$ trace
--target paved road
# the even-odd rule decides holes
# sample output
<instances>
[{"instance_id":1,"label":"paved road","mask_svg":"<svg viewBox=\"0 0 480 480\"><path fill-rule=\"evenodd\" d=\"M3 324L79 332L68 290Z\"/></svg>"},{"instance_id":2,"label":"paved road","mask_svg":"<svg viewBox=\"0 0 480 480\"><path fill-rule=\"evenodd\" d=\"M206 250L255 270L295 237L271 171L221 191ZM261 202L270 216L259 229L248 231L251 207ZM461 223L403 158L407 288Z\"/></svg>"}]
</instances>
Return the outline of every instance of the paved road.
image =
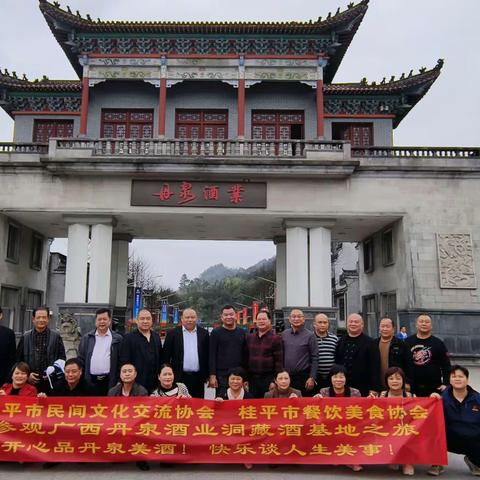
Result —
<instances>
[{"instance_id":1,"label":"paved road","mask_svg":"<svg viewBox=\"0 0 480 480\"><path fill-rule=\"evenodd\" d=\"M154 478L164 480L178 480L192 477L196 480L293 480L315 479L334 480L361 478L369 480L373 478L383 479L406 478L399 472L393 472L384 466L367 466L363 472L355 473L345 467L317 466L283 466L273 469L263 465L254 466L252 470L247 470L241 465L175 465L168 469L157 464L152 464L151 470L147 472L140 471L132 464L64 464L48 470L44 470L41 465L35 464L18 465L14 464L5 464L0 466L0 480L85 480L89 477L93 480L127 480L143 478ZM473 479L460 455L449 455L449 466L441 478L448 479ZM418 466L415 478L432 478L426 474L427 466Z\"/></svg>"}]
</instances>

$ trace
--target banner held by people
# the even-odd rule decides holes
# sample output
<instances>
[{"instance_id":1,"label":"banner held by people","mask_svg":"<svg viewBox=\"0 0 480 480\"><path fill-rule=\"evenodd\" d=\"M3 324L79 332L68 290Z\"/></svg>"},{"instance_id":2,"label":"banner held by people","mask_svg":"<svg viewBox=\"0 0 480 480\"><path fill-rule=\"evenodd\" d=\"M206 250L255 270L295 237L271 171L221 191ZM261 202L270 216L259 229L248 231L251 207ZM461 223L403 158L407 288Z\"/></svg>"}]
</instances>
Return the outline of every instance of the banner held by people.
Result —
<instances>
[{"instance_id":1,"label":"banner held by people","mask_svg":"<svg viewBox=\"0 0 480 480\"><path fill-rule=\"evenodd\" d=\"M119 399L114 397L42 398L3 397L0 402L0 461L47 462L121 462L145 460L182 463L353 464L446 464L447 460L442 402L432 398L377 399L363 398L333 398L329 399L307 398L218 402L208 400L142 397Z\"/></svg>"}]
</instances>

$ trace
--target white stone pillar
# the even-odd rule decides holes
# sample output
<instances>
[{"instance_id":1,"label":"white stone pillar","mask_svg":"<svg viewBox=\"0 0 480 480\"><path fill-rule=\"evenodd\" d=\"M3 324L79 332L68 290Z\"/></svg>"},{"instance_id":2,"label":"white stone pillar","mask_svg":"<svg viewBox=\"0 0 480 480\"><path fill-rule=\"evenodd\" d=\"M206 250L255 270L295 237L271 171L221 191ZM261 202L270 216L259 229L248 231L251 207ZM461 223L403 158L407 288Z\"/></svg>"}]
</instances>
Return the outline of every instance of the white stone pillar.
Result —
<instances>
[{"instance_id":1,"label":"white stone pillar","mask_svg":"<svg viewBox=\"0 0 480 480\"><path fill-rule=\"evenodd\" d=\"M286 241L285 237L278 237L274 239L276 247L276 274L275 297L275 309L281 309L287 306L286 283Z\"/></svg>"},{"instance_id":2,"label":"white stone pillar","mask_svg":"<svg viewBox=\"0 0 480 480\"><path fill-rule=\"evenodd\" d=\"M308 263L308 229L300 226L290 227L287 226L286 231L286 288L287 306L309 306Z\"/></svg>"},{"instance_id":3,"label":"white stone pillar","mask_svg":"<svg viewBox=\"0 0 480 480\"><path fill-rule=\"evenodd\" d=\"M127 293L128 271L128 265L129 243L131 239L129 235L114 235L114 239L112 243L112 253L110 291L110 304L119 307L127 307Z\"/></svg>"},{"instance_id":4,"label":"white stone pillar","mask_svg":"<svg viewBox=\"0 0 480 480\"><path fill-rule=\"evenodd\" d=\"M68 226L68 244L64 300L65 303L84 303L86 299L87 271L88 257L89 233L89 225L83 224L75 223Z\"/></svg>"},{"instance_id":5,"label":"white stone pillar","mask_svg":"<svg viewBox=\"0 0 480 480\"><path fill-rule=\"evenodd\" d=\"M310 307L332 307L331 259L331 231L327 228L321 227L309 228L309 249L310 253L309 257L310 289Z\"/></svg>"},{"instance_id":6,"label":"white stone pillar","mask_svg":"<svg viewBox=\"0 0 480 480\"><path fill-rule=\"evenodd\" d=\"M110 283L111 265L112 243L112 224L96 224L92 226L91 233L90 256L89 286L88 291L88 303L109 304L110 296Z\"/></svg>"}]
</instances>

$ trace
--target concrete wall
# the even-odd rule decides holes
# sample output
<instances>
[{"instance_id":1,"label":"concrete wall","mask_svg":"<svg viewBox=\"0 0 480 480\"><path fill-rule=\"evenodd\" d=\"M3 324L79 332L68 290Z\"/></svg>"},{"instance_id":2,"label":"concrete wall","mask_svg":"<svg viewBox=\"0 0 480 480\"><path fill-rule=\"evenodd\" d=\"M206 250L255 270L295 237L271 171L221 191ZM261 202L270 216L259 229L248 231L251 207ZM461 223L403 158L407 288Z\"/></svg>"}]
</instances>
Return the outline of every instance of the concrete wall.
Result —
<instances>
[{"instance_id":1,"label":"concrete wall","mask_svg":"<svg viewBox=\"0 0 480 480\"><path fill-rule=\"evenodd\" d=\"M366 118L362 119L354 118L347 118L341 117L339 118L326 118L324 124L325 140L332 140L332 123L346 122L351 123L373 123L373 141L375 146L393 146L393 127L391 119L374 119Z\"/></svg>"},{"instance_id":2,"label":"concrete wall","mask_svg":"<svg viewBox=\"0 0 480 480\"><path fill-rule=\"evenodd\" d=\"M50 256L48 276L47 298L45 303L49 306L52 313L52 324L59 326L58 323L58 305L64 302L66 270L65 271L66 263L66 256L60 253L52 252Z\"/></svg>"},{"instance_id":3,"label":"concrete wall","mask_svg":"<svg viewBox=\"0 0 480 480\"><path fill-rule=\"evenodd\" d=\"M159 89L149 83L138 81L127 82L121 81L109 81L98 84L90 89L87 135L88 137L97 138L101 137L101 109L150 109L154 110L154 136L158 129L158 115Z\"/></svg>"},{"instance_id":4,"label":"concrete wall","mask_svg":"<svg viewBox=\"0 0 480 480\"><path fill-rule=\"evenodd\" d=\"M45 301L45 297L47 273L47 268L49 244L48 240L44 239L42 262L42 268L39 270L32 268L30 263L31 259L32 237L34 232L30 229L16 222L12 222L20 228L20 241L18 262L16 263L6 260L9 224L9 218L4 215L0 215L0 287L7 287L14 288L19 290L18 301L16 305L3 305L5 319L4 324L13 328L17 333L21 333L26 329L31 328L30 318L31 314L27 300L29 290L41 293L43 304Z\"/></svg>"},{"instance_id":5,"label":"concrete wall","mask_svg":"<svg viewBox=\"0 0 480 480\"><path fill-rule=\"evenodd\" d=\"M254 85L246 90L246 110L245 127L246 139L252 138L252 110L304 110L304 135L305 139L316 139L316 92L309 86L297 83L270 83L267 82Z\"/></svg>"},{"instance_id":6,"label":"concrete wall","mask_svg":"<svg viewBox=\"0 0 480 480\"><path fill-rule=\"evenodd\" d=\"M77 137L79 132L80 118L78 115L74 116L60 115L17 115L15 118L13 142L21 143L24 142L28 143L33 142L34 122L36 120L73 120L74 124L73 135Z\"/></svg>"},{"instance_id":7,"label":"concrete wall","mask_svg":"<svg viewBox=\"0 0 480 480\"><path fill-rule=\"evenodd\" d=\"M4 215L0 215L0 280L2 284L6 284L28 288L45 292L46 282L46 273L49 244L48 239L44 239L42 266L41 270L32 269L30 265L33 231L17 222L12 222L16 225L20 227L20 250L18 263L13 263L6 260L9 218Z\"/></svg>"},{"instance_id":8,"label":"concrete wall","mask_svg":"<svg viewBox=\"0 0 480 480\"><path fill-rule=\"evenodd\" d=\"M342 242L342 248L337 253L337 259L333 263L332 267L335 284L335 291L345 295L345 319L351 313L358 313L361 309L361 305L359 287L359 281L358 276L349 276L341 283L340 278L344 270L357 270L358 266L358 260L359 254L357 244L352 242ZM345 328L345 321L339 319L338 327Z\"/></svg>"},{"instance_id":9,"label":"concrete wall","mask_svg":"<svg viewBox=\"0 0 480 480\"><path fill-rule=\"evenodd\" d=\"M237 134L237 122L238 118L237 109L237 89L227 84L220 82L187 81L173 86L167 90L166 134L167 138L175 138L175 113L176 109L215 109L228 110L228 138L236 138Z\"/></svg>"},{"instance_id":10,"label":"concrete wall","mask_svg":"<svg viewBox=\"0 0 480 480\"><path fill-rule=\"evenodd\" d=\"M373 271L369 273L365 273L364 268L364 246L362 242L359 247L359 268L360 288L361 296L365 296L369 295L395 291L397 296L397 308L406 308L407 305L413 305L411 296L412 288L411 275L409 275L410 267L410 258L407 254L408 240L405 235L402 221L399 221L381 230L369 237L373 240L374 260L374 267ZM394 263L390 265L383 265L382 236L382 232L390 228L393 228L393 239Z\"/></svg>"}]
</instances>

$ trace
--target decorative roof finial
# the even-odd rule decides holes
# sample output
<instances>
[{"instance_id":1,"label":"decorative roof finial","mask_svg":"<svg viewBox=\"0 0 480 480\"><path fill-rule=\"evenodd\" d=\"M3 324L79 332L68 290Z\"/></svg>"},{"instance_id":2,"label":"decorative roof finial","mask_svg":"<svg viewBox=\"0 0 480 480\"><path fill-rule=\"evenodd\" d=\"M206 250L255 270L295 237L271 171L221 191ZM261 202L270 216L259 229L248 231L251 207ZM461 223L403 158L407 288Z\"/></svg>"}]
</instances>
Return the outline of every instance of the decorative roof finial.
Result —
<instances>
[{"instance_id":1,"label":"decorative roof finial","mask_svg":"<svg viewBox=\"0 0 480 480\"><path fill-rule=\"evenodd\" d=\"M405 73L402 73L401 78L400 76L400 80L404 80L405 78Z\"/></svg>"},{"instance_id":2,"label":"decorative roof finial","mask_svg":"<svg viewBox=\"0 0 480 480\"><path fill-rule=\"evenodd\" d=\"M12 74L13 78L17 79L18 78L17 75L16 71L12 71Z\"/></svg>"},{"instance_id":3,"label":"decorative roof finial","mask_svg":"<svg viewBox=\"0 0 480 480\"><path fill-rule=\"evenodd\" d=\"M60 3L58 1L54 1L53 4L56 8L59 8L60 7Z\"/></svg>"},{"instance_id":4,"label":"decorative roof finial","mask_svg":"<svg viewBox=\"0 0 480 480\"><path fill-rule=\"evenodd\" d=\"M69 5L66 6L68 13L72 14L72 11Z\"/></svg>"},{"instance_id":5,"label":"decorative roof finial","mask_svg":"<svg viewBox=\"0 0 480 480\"><path fill-rule=\"evenodd\" d=\"M426 69L427 71L426 67L421 67L419 70L419 72L422 73L420 74L425 73Z\"/></svg>"},{"instance_id":6,"label":"decorative roof finial","mask_svg":"<svg viewBox=\"0 0 480 480\"><path fill-rule=\"evenodd\" d=\"M327 20L330 19L332 15L330 11L327 16Z\"/></svg>"},{"instance_id":7,"label":"decorative roof finial","mask_svg":"<svg viewBox=\"0 0 480 480\"><path fill-rule=\"evenodd\" d=\"M42 80L40 81L45 82L49 81L49 78L45 75L43 75Z\"/></svg>"},{"instance_id":8,"label":"decorative roof finial","mask_svg":"<svg viewBox=\"0 0 480 480\"><path fill-rule=\"evenodd\" d=\"M87 12L86 17L88 21L92 21L92 18L91 17Z\"/></svg>"},{"instance_id":9,"label":"decorative roof finial","mask_svg":"<svg viewBox=\"0 0 480 480\"><path fill-rule=\"evenodd\" d=\"M438 59L436 67L437 68L439 69L443 67L444 63L444 59L443 58L439 58L441 59Z\"/></svg>"},{"instance_id":10,"label":"decorative roof finial","mask_svg":"<svg viewBox=\"0 0 480 480\"><path fill-rule=\"evenodd\" d=\"M340 8L339 6L335 14L336 15L338 15L340 12Z\"/></svg>"},{"instance_id":11,"label":"decorative roof finial","mask_svg":"<svg viewBox=\"0 0 480 480\"><path fill-rule=\"evenodd\" d=\"M414 69L410 70L408 77L409 77L409 78L413 76L413 70Z\"/></svg>"},{"instance_id":12,"label":"decorative roof finial","mask_svg":"<svg viewBox=\"0 0 480 480\"><path fill-rule=\"evenodd\" d=\"M5 68L4 73L4 75L10 76L9 71L8 72L7 68Z\"/></svg>"},{"instance_id":13,"label":"decorative roof finial","mask_svg":"<svg viewBox=\"0 0 480 480\"><path fill-rule=\"evenodd\" d=\"M360 85L366 85L368 84L367 79L365 76L364 79L363 77L360 83L362 84Z\"/></svg>"},{"instance_id":14,"label":"decorative roof finial","mask_svg":"<svg viewBox=\"0 0 480 480\"><path fill-rule=\"evenodd\" d=\"M347 9L353 8L354 4L354 2L350 2L352 3L349 3L347 7L349 8Z\"/></svg>"},{"instance_id":15,"label":"decorative roof finial","mask_svg":"<svg viewBox=\"0 0 480 480\"><path fill-rule=\"evenodd\" d=\"M395 80L395 75L392 75L389 81L389 83L396 81Z\"/></svg>"},{"instance_id":16,"label":"decorative roof finial","mask_svg":"<svg viewBox=\"0 0 480 480\"><path fill-rule=\"evenodd\" d=\"M383 86L386 82L386 77L383 77L382 81L381 82L381 83Z\"/></svg>"},{"instance_id":17,"label":"decorative roof finial","mask_svg":"<svg viewBox=\"0 0 480 480\"><path fill-rule=\"evenodd\" d=\"M322 20L322 16L319 16L317 21L319 24Z\"/></svg>"},{"instance_id":18,"label":"decorative roof finial","mask_svg":"<svg viewBox=\"0 0 480 480\"><path fill-rule=\"evenodd\" d=\"M28 79L25 73L23 73L22 81L23 80L28 81Z\"/></svg>"},{"instance_id":19,"label":"decorative roof finial","mask_svg":"<svg viewBox=\"0 0 480 480\"><path fill-rule=\"evenodd\" d=\"M76 13L77 17L82 18L80 13L79 10L76 10Z\"/></svg>"}]
</instances>

